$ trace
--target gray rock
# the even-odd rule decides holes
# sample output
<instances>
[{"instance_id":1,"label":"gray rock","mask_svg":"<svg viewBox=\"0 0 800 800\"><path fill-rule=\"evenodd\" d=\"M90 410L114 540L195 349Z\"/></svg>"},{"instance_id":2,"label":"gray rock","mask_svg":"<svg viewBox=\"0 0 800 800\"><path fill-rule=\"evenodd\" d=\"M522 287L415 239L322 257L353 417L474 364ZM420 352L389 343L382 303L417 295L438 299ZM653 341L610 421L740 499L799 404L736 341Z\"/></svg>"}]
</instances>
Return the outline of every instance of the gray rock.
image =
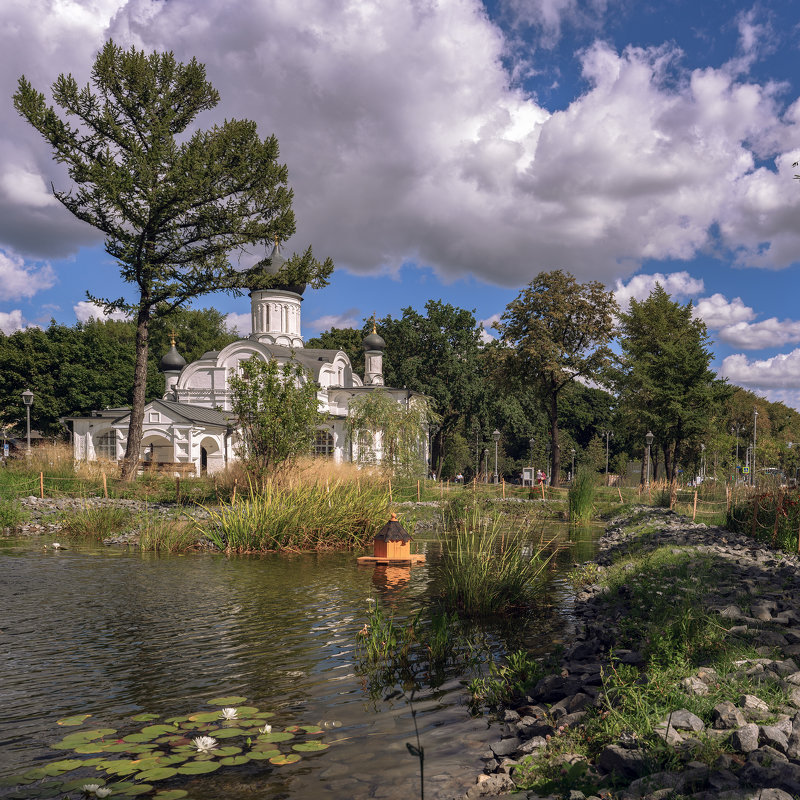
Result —
<instances>
[{"instance_id":1,"label":"gray rock","mask_svg":"<svg viewBox=\"0 0 800 800\"><path fill-rule=\"evenodd\" d=\"M683 679L681 682L682 687L688 694L700 696L706 695L710 692L708 684L697 677L692 676Z\"/></svg>"},{"instance_id":2,"label":"gray rock","mask_svg":"<svg viewBox=\"0 0 800 800\"><path fill-rule=\"evenodd\" d=\"M513 781L508 775L502 774L487 776L479 776L482 780L474 786L469 789L465 796L471 800L477 798L495 796L514 791L516 787Z\"/></svg>"},{"instance_id":3,"label":"gray rock","mask_svg":"<svg viewBox=\"0 0 800 800\"><path fill-rule=\"evenodd\" d=\"M715 706L712 712L712 724L715 729L720 730L738 728L746 724L745 718L741 711L729 701L723 701Z\"/></svg>"},{"instance_id":4,"label":"gray rock","mask_svg":"<svg viewBox=\"0 0 800 800\"><path fill-rule=\"evenodd\" d=\"M644 751L627 749L614 745L608 745L603 750L598 759L598 765L603 771L627 778L638 778L646 771L646 760Z\"/></svg>"},{"instance_id":5,"label":"gray rock","mask_svg":"<svg viewBox=\"0 0 800 800\"><path fill-rule=\"evenodd\" d=\"M729 741L734 751L742 753L750 753L758 748L759 730L758 725L753 723L749 723L733 731Z\"/></svg>"},{"instance_id":6,"label":"gray rock","mask_svg":"<svg viewBox=\"0 0 800 800\"><path fill-rule=\"evenodd\" d=\"M500 757L509 756L516 752L522 744L522 741L516 737L503 739L490 745L492 751L496 757Z\"/></svg>"},{"instance_id":7,"label":"gray rock","mask_svg":"<svg viewBox=\"0 0 800 800\"><path fill-rule=\"evenodd\" d=\"M760 745L767 745L782 753L786 753L788 746L788 738L784 732L778 727L774 725L763 725L759 727L759 741Z\"/></svg>"},{"instance_id":8,"label":"gray rock","mask_svg":"<svg viewBox=\"0 0 800 800\"><path fill-rule=\"evenodd\" d=\"M743 711L747 719L765 719L769 714L769 706L761 699L753 695L746 694L739 697L738 705Z\"/></svg>"},{"instance_id":9,"label":"gray rock","mask_svg":"<svg viewBox=\"0 0 800 800\"><path fill-rule=\"evenodd\" d=\"M686 730L696 732L704 730L705 725L701 719L691 712L686 709L680 709L671 713L662 724L669 724L677 730Z\"/></svg>"},{"instance_id":10,"label":"gray rock","mask_svg":"<svg viewBox=\"0 0 800 800\"><path fill-rule=\"evenodd\" d=\"M547 741L542 737L533 737L518 748L515 755L530 755L538 752L547 747Z\"/></svg>"},{"instance_id":11,"label":"gray rock","mask_svg":"<svg viewBox=\"0 0 800 800\"><path fill-rule=\"evenodd\" d=\"M505 709L503 716L503 721L506 723L511 723L518 722L521 718L518 712L510 709Z\"/></svg>"}]
</instances>

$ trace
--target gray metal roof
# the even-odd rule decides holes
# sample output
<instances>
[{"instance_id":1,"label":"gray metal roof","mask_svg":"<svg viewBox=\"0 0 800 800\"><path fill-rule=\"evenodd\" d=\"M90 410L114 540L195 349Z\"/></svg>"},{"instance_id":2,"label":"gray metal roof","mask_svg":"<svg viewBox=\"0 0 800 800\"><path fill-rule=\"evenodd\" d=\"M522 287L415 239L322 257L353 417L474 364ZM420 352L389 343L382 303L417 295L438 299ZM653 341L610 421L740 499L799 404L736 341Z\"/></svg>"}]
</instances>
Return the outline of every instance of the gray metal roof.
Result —
<instances>
[{"instance_id":1,"label":"gray metal roof","mask_svg":"<svg viewBox=\"0 0 800 800\"><path fill-rule=\"evenodd\" d=\"M155 400L149 405L161 405L172 414L181 416L190 421L219 426L226 427L233 418L233 414L228 414L210 408L194 405L165 400Z\"/></svg>"}]
</instances>

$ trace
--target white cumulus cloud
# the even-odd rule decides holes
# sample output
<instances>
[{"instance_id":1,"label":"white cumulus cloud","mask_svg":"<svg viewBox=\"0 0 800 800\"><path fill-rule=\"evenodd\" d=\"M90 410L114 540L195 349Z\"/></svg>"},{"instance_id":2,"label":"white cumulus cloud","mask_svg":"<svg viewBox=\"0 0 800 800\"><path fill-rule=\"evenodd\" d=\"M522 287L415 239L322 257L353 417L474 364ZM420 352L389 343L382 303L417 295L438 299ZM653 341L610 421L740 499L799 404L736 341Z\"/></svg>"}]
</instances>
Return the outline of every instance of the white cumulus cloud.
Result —
<instances>
[{"instance_id":1,"label":"white cumulus cloud","mask_svg":"<svg viewBox=\"0 0 800 800\"><path fill-rule=\"evenodd\" d=\"M626 311L632 298L640 302L649 296L657 283L674 299L682 299L694 296L704 291L704 282L700 279L693 278L686 270L667 274L660 273L635 275L626 282L617 279L614 294L615 298L622 311Z\"/></svg>"},{"instance_id":2,"label":"white cumulus cloud","mask_svg":"<svg viewBox=\"0 0 800 800\"><path fill-rule=\"evenodd\" d=\"M331 328L346 328L357 329L362 327L362 322L359 318L360 312L358 308L350 308L340 314L336 314L324 315L305 324L308 329L315 332L325 331Z\"/></svg>"},{"instance_id":3,"label":"white cumulus cloud","mask_svg":"<svg viewBox=\"0 0 800 800\"><path fill-rule=\"evenodd\" d=\"M761 360L750 360L743 354L737 354L726 357L723 361L719 373L723 377L727 378L735 384L756 389L791 389L800 388L800 349L796 349L788 353L780 354Z\"/></svg>"},{"instance_id":4,"label":"white cumulus cloud","mask_svg":"<svg viewBox=\"0 0 800 800\"><path fill-rule=\"evenodd\" d=\"M16 331L25 329L26 325L21 310L16 309L9 312L0 312L0 330L6 335L10 335Z\"/></svg>"},{"instance_id":5,"label":"white cumulus cloud","mask_svg":"<svg viewBox=\"0 0 800 800\"><path fill-rule=\"evenodd\" d=\"M778 320L775 316L768 319L756 322L740 322L722 328L719 332L719 338L729 344L746 349L761 349L771 347L778 347L800 342L800 321L788 320Z\"/></svg>"},{"instance_id":6,"label":"white cumulus cloud","mask_svg":"<svg viewBox=\"0 0 800 800\"><path fill-rule=\"evenodd\" d=\"M88 300L79 302L72 307L78 322L85 322L93 318L99 320L112 320L123 321L129 319L128 315L121 311L115 311L109 314L104 311L102 307Z\"/></svg>"},{"instance_id":7,"label":"white cumulus cloud","mask_svg":"<svg viewBox=\"0 0 800 800\"><path fill-rule=\"evenodd\" d=\"M55 273L49 265L35 266L27 264L23 258L17 255L0 250L0 299L7 300L31 297L39 291L52 287L56 281Z\"/></svg>"},{"instance_id":8,"label":"white cumulus cloud","mask_svg":"<svg viewBox=\"0 0 800 800\"><path fill-rule=\"evenodd\" d=\"M745 305L739 296L730 301L722 293L716 293L708 297L699 299L693 307L693 317L702 319L709 328L716 329L724 329L728 326L743 323L747 323L754 319L756 315L755 311L750 307Z\"/></svg>"},{"instance_id":9,"label":"white cumulus cloud","mask_svg":"<svg viewBox=\"0 0 800 800\"><path fill-rule=\"evenodd\" d=\"M235 313L233 312L226 315L225 320L226 326L230 329L234 329L238 332L240 336L245 337L251 333L252 325L252 318L250 313Z\"/></svg>"}]
</instances>

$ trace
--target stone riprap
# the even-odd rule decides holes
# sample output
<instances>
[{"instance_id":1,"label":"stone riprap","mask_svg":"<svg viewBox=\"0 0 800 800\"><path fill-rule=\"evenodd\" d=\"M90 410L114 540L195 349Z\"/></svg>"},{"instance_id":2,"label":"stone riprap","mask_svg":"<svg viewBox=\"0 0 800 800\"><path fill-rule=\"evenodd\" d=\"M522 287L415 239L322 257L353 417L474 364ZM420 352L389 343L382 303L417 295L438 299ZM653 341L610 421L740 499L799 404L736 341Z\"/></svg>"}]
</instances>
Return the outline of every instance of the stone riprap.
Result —
<instances>
[{"instance_id":1,"label":"stone riprap","mask_svg":"<svg viewBox=\"0 0 800 800\"><path fill-rule=\"evenodd\" d=\"M596 562L601 581L604 570L631 551L639 555L665 546L680 554L711 556L724 566L715 580L703 587L702 602L707 611L717 614L727 636L751 645L761 657L735 662L733 674L720 676L712 667L700 667L680 683L684 694L705 696L732 676L750 690L716 705L706 720L677 705L654 730L674 755L675 770L655 772L649 746L624 733L617 742L605 746L593 764L586 762L585 774L612 788L602 790L601 795L626 800L664 800L672 796L700 800L786 800L800 797L800 558L772 550L750 538L687 520L665 509L638 508L627 517L613 520L600 541ZM602 672L610 667L610 653L620 662L639 667L645 662L641 654L618 646L625 605L607 603L608 589L597 583L576 592L573 635L556 672L542 679L516 706L502 711L502 739L491 744L484 756L485 770L465 796L468 800L508 793L524 757L547 758L566 767L586 759L583 755L547 751L563 730L581 725L587 710L603 707ZM721 754L710 765L695 757L704 741L726 740ZM785 704L771 708L758 694L767 684L781 688ZM584 793L571 789L567 800L584 800ZM529 791L517 797L539 798Z\"/></svg>"}]
</instances>

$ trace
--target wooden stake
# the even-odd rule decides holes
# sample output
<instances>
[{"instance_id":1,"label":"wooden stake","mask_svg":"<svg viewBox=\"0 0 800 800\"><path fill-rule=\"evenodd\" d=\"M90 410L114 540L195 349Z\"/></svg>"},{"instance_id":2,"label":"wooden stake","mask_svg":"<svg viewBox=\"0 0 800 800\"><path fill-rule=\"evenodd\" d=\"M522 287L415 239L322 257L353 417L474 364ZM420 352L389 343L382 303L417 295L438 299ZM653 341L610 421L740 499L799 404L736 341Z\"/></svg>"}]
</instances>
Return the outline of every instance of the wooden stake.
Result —
<instances>
[{"instance_id":1,"label":"wooden stake","mask_svg":"<svg viewBox=\"0 0 800 800\"><path fill-rule=\"evenodd\" d=\"M439 486L440 484L440 500L443 500L443 483L440 479Z\"/></svg>"},{"instance_id":2,"label":"wooden stake","mask_svg":"<svg viewBox=\"0 0 800 800\"><path fill-rule=\"evenodd\" d=\"M732 494L731 487L726 485L726 510L729 514L732 500Z\"/></svg>"},{"instance_id":3,"label":"wooden stake","mask_svg":"<svg viewBox=\"0 0 800 800\"><path fill-rule=\"evenodd\" d=\"M40 472L40 498L43 499L44 497L44 489L43 472Z\"/></svg>"},{"instance_id":4,"label":"wooden stake","mask_svg":"<svg viewBox=\"0 0 800 800\"><path fill-rule=\"evenodd\" d=\"M176 504L180 505L181 501L180 490L180 477L176 475Z\"/></svg>"},{"instance_id":5,"label":"wooden stake","mask_svg":"<svg viewBox=\"0 0 800 800\"><path fill-rule=\"evenodd\" d=\"M545 483L543 480L540 485L541 486L542 498L543 502L545 499Z\"/></svg>"},{"instance_id":6,"label":"wooden stake","mask_svg":"<svg viewBox=\"0 0 800 800\"><path fill-rule=\"evenodd\" d=\"M694 493L693 506L693 511L692 520L695 521L696 515L697 505L698 493L696 489Z\"/></svg>"},{"instance_id":7,"label":"wooden stake","mask_svg":"<svg viewBox=\"0 0 800 800\"><path fill-rule=\"evenodd\" d=\"M502 483L502 497L504 500L506 496L505 489L505 482L503 478Z\"/></svg>"},{"instance_id":8,"label":"wooden stake","mask_svg":"<svg viewBox=\"0 0 800 800\"><path fill-rule=\"evenodd\" d=\"M618 487L618 492L620 503L624 502L621 494L621 490L619 486Z\"/></svg>"},{"instance_id":9,"label":"wooden stake","mask_svg":"<svg viewBox=\"0 0 800 800\"><path fill-rule=\"evenodd\" d=\"M102 474L104 498L108 499L107 478L106 474L104 471Z\"/></svg>"},{"instance_id":10,"label":"wooden stake","mask_svg":"<svg viewBox=\"0 0 800 800\"><path fill-rule=\"evenodd\" d=\"M234 504L236 500L237 487L238 479L234 479L234 484L232 496L231 503Z\"/></svg>"},{"instance_id":11,"label":"wooden stake","mask_svg":"<svg viewBox=\"0 0 800 800\"><path fill-rule=\"evenodd\" d=\"M417 483L417 502L420 502L420 481L418 478Z\"/></svg>"}]
</instances>

